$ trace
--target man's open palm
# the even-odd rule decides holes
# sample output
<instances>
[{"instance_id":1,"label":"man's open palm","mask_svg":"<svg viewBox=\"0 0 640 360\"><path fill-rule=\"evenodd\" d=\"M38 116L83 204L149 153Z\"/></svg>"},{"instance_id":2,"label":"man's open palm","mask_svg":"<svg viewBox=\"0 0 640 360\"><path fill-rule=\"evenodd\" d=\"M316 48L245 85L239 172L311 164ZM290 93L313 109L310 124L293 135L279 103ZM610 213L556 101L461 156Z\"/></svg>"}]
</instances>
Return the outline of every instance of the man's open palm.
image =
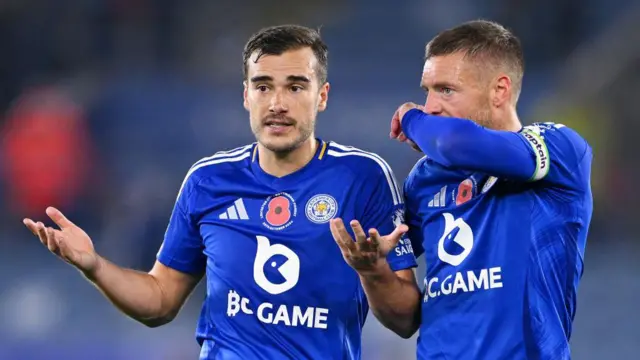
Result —
<instances>
[{"instance_id":1,"label":"man's open palm","mask_svg":"<svg viewBox=\"0 0 640 360\"><path fill-rule=\"evenodd\" d=\"M381 264L386 264L386 259L388 254L398 243L401 238L408 230L407 225L402 224L395 228L393 232L385 236L381 236L376 229L369 229L369 238L360 224L357 220L352 220L350 223L356 239L353 239L346 229L342 219L337 218L330 221L330 229L333 237L340 248L346 262L355 270L362 275L376 271Z\"/></svg>"},{"instance_id":2,"label":"man's open palm","mask_svg":"<svg viewBox=\"0 0 640 360\"><path fill-rule=\"evenodd\" d=\"M46 214L59 226L59 230L51 227L47 227L41 222L36 222L28 218L23 220L24 225L52 252L62 259L73 265L85 273L94 271L98 261L93 244L89 236L80 228L67 219L60 211L52 207L46 208Z\"/></svg>"}]
</instances>

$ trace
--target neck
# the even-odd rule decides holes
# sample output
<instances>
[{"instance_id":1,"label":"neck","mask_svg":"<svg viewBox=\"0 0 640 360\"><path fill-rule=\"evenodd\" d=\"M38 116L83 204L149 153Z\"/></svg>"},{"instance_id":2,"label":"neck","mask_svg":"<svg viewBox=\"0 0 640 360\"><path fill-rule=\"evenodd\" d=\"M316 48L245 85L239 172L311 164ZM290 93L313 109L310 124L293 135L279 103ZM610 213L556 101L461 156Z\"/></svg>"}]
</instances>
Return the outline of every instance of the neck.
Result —
<instances>
[{"instance_id":1,"label":"neck","mask_svg":"<svg viewBox=\"0 0 640 360\"><path fill-rule=\"evenodd\" d=\"M520 130L522 126L515 108L511 107L505 112L503 120L499 124L500 128L496 129L497 130L509 131L516 132Z\"/></svg>"},{"instance_id":2,"label":"neck","mask_svg":"<svg viewBox=\"0 0 640 360\"><path fill-rule=\"evenodd\" d=\"M312 160L315 155L317 148L317 141L314 136L310 136L306 141L292 151L284 153L278 153L270 150L258 143L259 164L263 171L270 175L277 177L282 177L295 172L303 167Z\"/></svg>"}]
</instances>

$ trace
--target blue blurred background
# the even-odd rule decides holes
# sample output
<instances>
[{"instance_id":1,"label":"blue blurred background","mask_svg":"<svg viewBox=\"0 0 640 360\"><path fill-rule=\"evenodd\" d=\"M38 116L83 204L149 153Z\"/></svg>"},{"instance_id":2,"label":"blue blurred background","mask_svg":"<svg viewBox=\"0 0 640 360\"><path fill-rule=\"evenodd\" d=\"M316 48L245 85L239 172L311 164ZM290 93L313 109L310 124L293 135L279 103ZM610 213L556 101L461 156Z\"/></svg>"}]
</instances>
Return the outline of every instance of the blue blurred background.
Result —
<instances>
[{"instance_id":1,"label":"blue blurred background","mask_svg":"<svg viewBox=\"0 0 640 360\"><path fill-rule=\"evenodd\" d=\"M206 155L254 141L241 100L241 50L248 37L263 26L294 23L321 28L330 49L329 79L332 85L328 110L318 118L318 136L380 153L392 166L402 180L419 157L409 149L388 139L388 123L396 107L406 101L424 102L419 85L424 44L440 30L477 17L499 21L513 30L523 40L527 65L519 108L523 122L556 121L575 128L588 139L595 151L593 180L595 212L588 243L585 274L580 288L573 340L574 359L640 359L638 300L640 296L640 241L637 234L640 168L636 141L640 132L640 7L629 0L410 0L238 1L100 0L7 0L0 2L0 286L0 359L133 359L166 360L196 359L199 351L193 333L204 290L200 286L176 321L166 326L150 330L122 316L73 269L55 258L20 224L25 215L43 220L46 205L56 205L91 235L100 253L120 265L145 270L153 264L181 180L192 163ZM403 340L386 331L370 315L366 327L364 360L414 359L415 339Z\"/></svg>"}]
</instances>

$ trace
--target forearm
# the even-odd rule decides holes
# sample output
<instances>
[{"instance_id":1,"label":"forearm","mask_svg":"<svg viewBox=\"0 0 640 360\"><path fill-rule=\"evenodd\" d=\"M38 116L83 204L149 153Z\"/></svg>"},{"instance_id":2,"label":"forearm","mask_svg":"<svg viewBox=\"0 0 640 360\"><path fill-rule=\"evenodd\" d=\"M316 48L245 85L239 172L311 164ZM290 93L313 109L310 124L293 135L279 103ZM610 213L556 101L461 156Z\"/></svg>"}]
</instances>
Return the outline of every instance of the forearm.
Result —
<instances>
[{"instance_id":1,"label":"forearm","mask_svg":"<svg viewBox=\"0 0 640 360\"><path fill-rule=\"evenodd\" d=\"M98 265L93 273L85 275L117 308L130 317L150 327L160 326L170 321L175 314L171 314L171 307L163 303L164 295L160 283L151 275L147 273L120 267L103 258L99 258Z\"/></svg>"},{"instance_id":2,"label":"forearm","mask_svg":"<svg viewBox=\"0 0 640 360\"><path fill-rule=\"evenodd\" d=\"M525 180L530 179L536 170L535 158L531 150L531 145L527 143L516 132L491 130L478 125L471 120L430 115L415 109L405 113L402 122L402 128L406 136L415 143L426 155L444 166L472 171L478 171L497 176Z\"/></svg>"},{"instance_id":3,"label":"forearm","mask_svg":"<svg viewBox=\"0 0 640 360\"><path fill-rule=\"evenodd\" d=\"M409 338L416 332L419 327L420 321L420 292L415 282L400 277L396 274L386 264L380 270L370 274L360 275L360 279L368 299L371 310L379 321L386 327L393 331L403 338Z\"/></svg>"}]
</instances>

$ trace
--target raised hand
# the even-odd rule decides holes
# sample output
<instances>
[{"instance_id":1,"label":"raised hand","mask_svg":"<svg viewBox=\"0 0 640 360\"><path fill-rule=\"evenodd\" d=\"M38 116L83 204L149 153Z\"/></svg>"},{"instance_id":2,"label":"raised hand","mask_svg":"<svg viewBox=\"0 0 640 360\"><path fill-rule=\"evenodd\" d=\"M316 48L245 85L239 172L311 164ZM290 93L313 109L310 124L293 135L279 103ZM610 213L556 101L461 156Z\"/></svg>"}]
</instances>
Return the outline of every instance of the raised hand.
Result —
<instances>
[{"instance_id":1,"label":"raised hand","mask_svg":"<svg viewBox=\"0 0 640 360\"><path fill-rule=\"evenodd\" d=\"M41 222L36 222L28 218L23 220L24 225L53 253L65 261L71 264L86 273L90 273L96 270L98 262L98 257L95 252L93 244L90 238L84 231L69 220L58 210L52 207L47 207L46 214L58 225L59 229L55 229L51 227L47 227Z\"/></svg>"},{"instance_id":2,"label":"raised hand","mask_svg":"<svg viewBox=\"0 0 640 360\"><path fill-rule=\"evenodd\" d=\"M338 218L330 220L330 229L334 239L340 248L346 262L355 270L362 275L364 275L375 272L381 267L387 264L386 259L387 255L398 243L403 234L408 231L408 227L402 224L395 228L391 234L385 236L381 236L376 229L370 229L368 238L358 220L351 220L350 225L353 230L356 237L355 242L347 231L342 220Z\"/></svg>"},{"instance_id":3,"label":"raised hand","mask_svg":"<svg viewBox=\"0 0 640 360\"><path fill-rule=\"evenodd\" d=\"M424 107L410 102L408 102L403 104L397 109L392 117L391 123L390 138L395 139L401 142L406 143L412 147L415 151L422 152L420 149L413 141L409 140L402 130L402 119L408 110L417 109L424 111Z\"/></svg>"}]
</instances>

